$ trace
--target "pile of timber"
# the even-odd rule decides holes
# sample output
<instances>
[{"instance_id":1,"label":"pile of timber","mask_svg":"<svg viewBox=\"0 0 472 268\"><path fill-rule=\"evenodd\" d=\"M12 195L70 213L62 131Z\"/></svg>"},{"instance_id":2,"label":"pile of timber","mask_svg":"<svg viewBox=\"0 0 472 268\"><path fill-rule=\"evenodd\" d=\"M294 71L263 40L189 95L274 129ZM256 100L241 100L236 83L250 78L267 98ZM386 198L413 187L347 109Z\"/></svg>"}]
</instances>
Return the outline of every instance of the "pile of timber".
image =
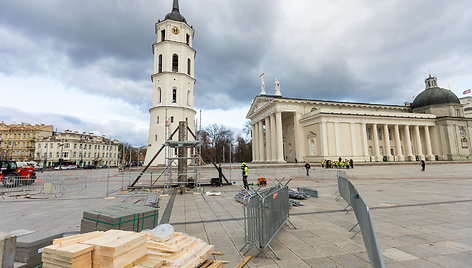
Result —
<instances>
[{"instance_id":1,"label":"pile of timber","mask_svg":"<svg viewBox=\"0 0 472 268\"><path fill-rule=\"evenodd\" d=\"M170 238L166 241L157 242L151 233L147 233L143 232L139 233L127 231L115 230L110 230L105 232L98 231L54 240L53 245L44 248L42 259L44 268L82 267L101 268L127 267L146 268L156 268L185 267L189 268L198 267L207 262L208 257L214 252L214 246L210 245L199 239L183 233L174 232ZM212 266L206 267L222 267L222 262L217 262Z\"/></svg>"},{"instance_id":2,"label":"pile of timber","mask_svg":"<svg viewBox=\"0 0 472 268\"><path fill-rule=\"evenodd\" d=\"M197 267L206 261L209 256L213 253L215 247L199 239L183 233L174 232L172 238L164 242L158 242L154 241L152 235L148 234L147 250L148 258L152 259L161 260L165 263L162 267Z\"/></svg>"}]
</instances>

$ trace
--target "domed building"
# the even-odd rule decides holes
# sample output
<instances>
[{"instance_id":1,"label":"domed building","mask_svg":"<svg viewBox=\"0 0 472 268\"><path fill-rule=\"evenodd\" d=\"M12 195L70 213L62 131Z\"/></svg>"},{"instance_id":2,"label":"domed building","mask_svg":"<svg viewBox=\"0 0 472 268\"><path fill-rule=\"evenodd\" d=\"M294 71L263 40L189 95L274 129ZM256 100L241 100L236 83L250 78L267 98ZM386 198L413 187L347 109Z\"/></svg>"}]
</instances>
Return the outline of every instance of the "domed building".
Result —
<instances>
[{"instance_id":1,"label":"domed building","mask_svg":"<svg viewBox=\"0 0 472 268\"><path fill-rule=\"evenodd\" d=\"M280 91L273 95L267 95L264 90L255 98L247 115L252 124L253 146L253 162L267 163L276 162L298 162L303 161L318 162L324 159L352 159L356 161L373 161L464 160L472 158L471 138L472 130L472 118L464 117L464 108L456 95L451 91L438 86L436 77L430 75L425 81L426 87L412 102L404 105L387 105L288 98L280 96Z\"/></svg>"}]
</instances>

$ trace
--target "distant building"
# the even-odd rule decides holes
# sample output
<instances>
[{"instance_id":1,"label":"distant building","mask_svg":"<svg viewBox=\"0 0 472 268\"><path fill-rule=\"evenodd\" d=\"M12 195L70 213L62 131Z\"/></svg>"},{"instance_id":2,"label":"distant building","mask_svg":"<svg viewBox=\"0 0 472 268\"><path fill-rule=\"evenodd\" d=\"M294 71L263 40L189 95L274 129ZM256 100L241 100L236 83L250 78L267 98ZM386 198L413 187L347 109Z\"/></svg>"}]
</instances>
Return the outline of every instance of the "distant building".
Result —
<instances>
[{"instance_id":1,"label":"distant building","mask_svg":"<svg viewBox=\"0 0 472 268\"><path fill-rule=\"evenodd\" d=\"M461 103L464 107L464 113L465 117L467 117L472 118L472 96L468 97L464 97L459 99Z\"/></svg>"},{"instance_id":2,"label":"distant building","mask_svg":"<svg viewBox=\"0 0 472 268\"><path fill-rule=\"evenodd\" d=\"M81 132L83 133L74 132L67 130L62 133L58 132L51 136L47 137L41 137L36 141L35 160L39 163L46 164L47 168L53 166L53 163L58 162L62 159L62 161L75 161L77 166L82 167L87 165L100 166L104 165L117 166L119 161L118 141L109 139L104 136L95 136L91 133Z\"/></svg>"},{"instance_id":3,"label":"distant building","mask_svg":"<svg viewBox=\"0 0 472 268\"><path fill-rule=\"evenodd\" d=\"M472 118L464 117L465 108L453 92L438 86L436 77L429 76L425 81L426 87L412 102L404 105L392 105L286 98L281 96L261 94L255 98L247 115L252 124L253 146L253 162L296 162L306 161L319 162L325 159L336 160L340 157L357 161L413 161L422 159L431 160L472 160ZM470 109L470 102L464 106Z\"/></svg>"},{"instance_id":4,"label":"distant building","mask_svg":"<svg viewBox=\"0 0 472 268\"><path fill-rule=\"evenodd\" d=\"M14 124L8 125L2 122L0 125L0 158L5 159L9 159L17 161L31 161L34 157L35 141L40 138L51 136L53 132L53 125L46 125Z\"/></svg>"}]
</instances>

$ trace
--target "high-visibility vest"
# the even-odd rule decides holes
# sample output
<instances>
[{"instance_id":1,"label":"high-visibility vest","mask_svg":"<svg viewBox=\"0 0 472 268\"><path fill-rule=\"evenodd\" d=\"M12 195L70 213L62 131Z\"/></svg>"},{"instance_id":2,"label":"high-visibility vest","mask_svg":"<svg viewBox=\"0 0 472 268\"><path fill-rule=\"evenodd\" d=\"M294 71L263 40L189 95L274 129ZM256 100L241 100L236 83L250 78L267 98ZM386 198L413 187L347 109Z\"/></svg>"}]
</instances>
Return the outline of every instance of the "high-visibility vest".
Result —
<instances>
[{"instance_id":1,"label":"high-visibility vest","mask_svg":"<svg viewBox=\"0 0 472 268\"><path fill-rule=\"evenodd\" d=\"M245 166L244 165L242 175L245 176L249 175L248 174L248 168L249 167Z\"/></svg>"}]
</instances>

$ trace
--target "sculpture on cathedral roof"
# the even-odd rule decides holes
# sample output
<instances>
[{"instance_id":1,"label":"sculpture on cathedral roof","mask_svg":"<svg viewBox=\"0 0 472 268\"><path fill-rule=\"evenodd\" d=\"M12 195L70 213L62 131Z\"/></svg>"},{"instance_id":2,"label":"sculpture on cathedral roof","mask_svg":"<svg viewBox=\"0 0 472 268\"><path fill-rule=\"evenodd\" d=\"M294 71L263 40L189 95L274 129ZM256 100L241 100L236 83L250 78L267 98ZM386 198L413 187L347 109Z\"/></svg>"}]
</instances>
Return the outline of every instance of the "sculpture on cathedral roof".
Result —
<instances>
[{"instance_id":1,"label":"sculpture on cathedral roof","mask_svg":"<svg viewBox=\"0 0 472 268\"><path fill-rule=\"evenodd\" d=\"M281 96L280 85L280 84L277 78L275 80L275 95L277 96Z\"/></svg>"},{"instance_id":2,"label":"sculpture on cathedral roof","mask_svg":"<svg viewBox=\"0 0 472 268\"><path fill-rule=\"evenodd\" d=\"M265 86L264 80L263 77L264 73L263 71L260 75L261 79L261 90L260 95L266 95Z\"/></svg>"}]
</instances>

